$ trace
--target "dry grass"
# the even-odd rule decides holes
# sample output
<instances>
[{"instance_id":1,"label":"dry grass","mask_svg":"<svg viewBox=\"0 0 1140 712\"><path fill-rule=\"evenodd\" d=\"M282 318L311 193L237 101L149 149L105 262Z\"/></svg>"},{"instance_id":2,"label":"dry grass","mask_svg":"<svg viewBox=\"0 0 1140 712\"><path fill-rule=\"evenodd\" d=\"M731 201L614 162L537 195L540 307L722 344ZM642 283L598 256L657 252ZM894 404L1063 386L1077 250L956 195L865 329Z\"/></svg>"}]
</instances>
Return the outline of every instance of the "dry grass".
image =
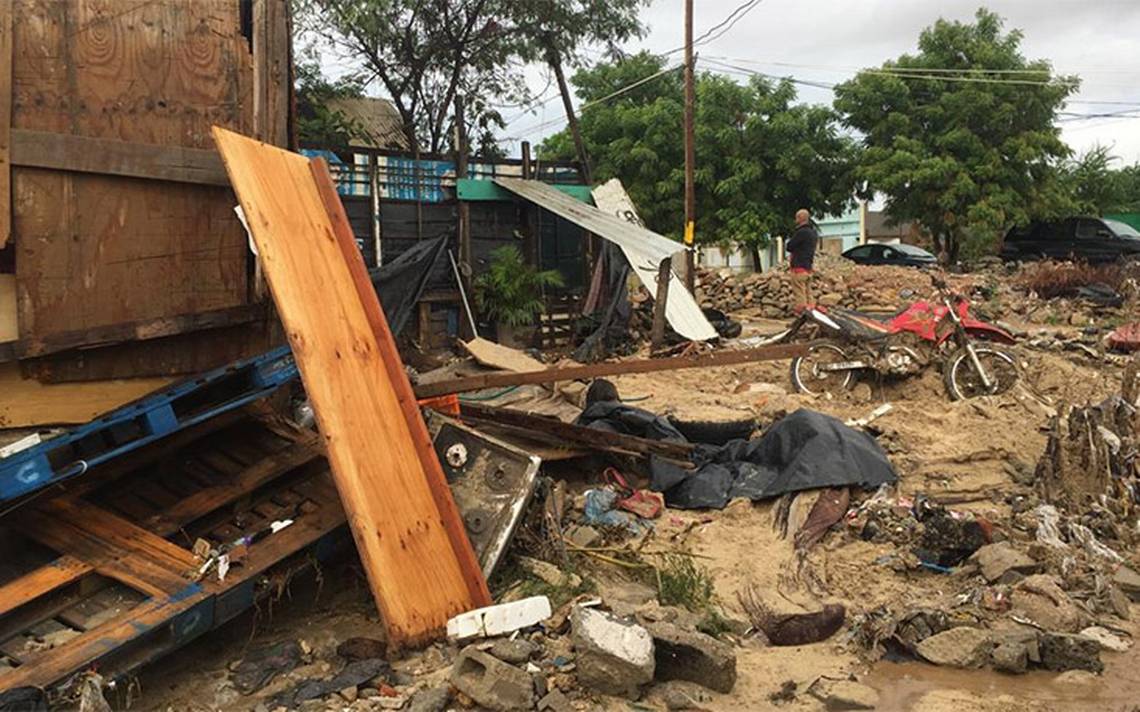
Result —
<instances>
[{"instance_id":1,"label":"dry grass","mask_svg":"<svg viewBox=\"0 0 1140 712\"><path fill-rule=\"evenodd\" d=\"M1112 264L1095 266L1079 262L1066 262L1044 261L1025 265L1015 279L1018 285L1037 294L1041 298L1046 299L1075 296L1080 288L1095 284L1102 284L1119 291L1126 276L1120 265Z\"/></svg>"}]
</instances>

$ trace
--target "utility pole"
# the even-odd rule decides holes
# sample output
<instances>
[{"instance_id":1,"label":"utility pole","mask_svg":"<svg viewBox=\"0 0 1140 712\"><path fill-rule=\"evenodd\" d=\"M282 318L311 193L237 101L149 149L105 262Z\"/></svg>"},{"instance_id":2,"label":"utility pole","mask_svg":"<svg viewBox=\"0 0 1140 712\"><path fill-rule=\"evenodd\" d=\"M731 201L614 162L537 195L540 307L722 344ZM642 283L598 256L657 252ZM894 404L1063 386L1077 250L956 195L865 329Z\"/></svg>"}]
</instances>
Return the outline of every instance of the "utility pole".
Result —
<instances>
[{"instance_id":1,"label":"utility pole","mask_svg":"<svg viewBox=\"0 0 1140 712\"><path fill-rule=\"evenodd\" d=\"M686 285L690 293L694 291L695 275L694 237L696 212L695 199L695 176L694 114L695 102L693 44L693 0L685 0L684 9L685 14L684 27L685 38L684 45L684 139L685 161L685 212L684 241L686 248Z\"/></svg>"}]
</instances>

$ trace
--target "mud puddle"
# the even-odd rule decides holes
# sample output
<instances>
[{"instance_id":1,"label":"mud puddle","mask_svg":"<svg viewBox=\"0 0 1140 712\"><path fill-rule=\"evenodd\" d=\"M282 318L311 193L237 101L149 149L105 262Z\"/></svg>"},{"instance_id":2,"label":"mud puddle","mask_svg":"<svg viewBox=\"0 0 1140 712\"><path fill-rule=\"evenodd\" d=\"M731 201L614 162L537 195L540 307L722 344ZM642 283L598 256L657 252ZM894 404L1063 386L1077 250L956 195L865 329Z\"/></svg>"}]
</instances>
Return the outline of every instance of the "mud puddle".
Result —
<instances>
[{"instance_id":1,"label":"mud puddle","mask_svg":"<svg viewBox=\"0 0 1140 712\"><path fill-rule=\"evenodd\" d=\"M1080 671L1059 674L1045 671L1035 671L1022 675L1009 675L987 669L969 670L940 667L919 662L879 662L863 681L880 692L882 710L907 710L969 712L974 709L992 709L985 702L998 703L997 698L1014 699L1026 710L1072 711L1129 712L1140 698L1140 647L1133 647L1130 651L1119 654L1102 654L1106 669L1100 676ZM966 696L953 698L967 704L942 705L930 703L943 696L936 694L947 691L962 692ZM1005 708L1000 702L993 709ZM978 702L977 707L969 703L974 700Z\"/></svg>"}]
</instances>

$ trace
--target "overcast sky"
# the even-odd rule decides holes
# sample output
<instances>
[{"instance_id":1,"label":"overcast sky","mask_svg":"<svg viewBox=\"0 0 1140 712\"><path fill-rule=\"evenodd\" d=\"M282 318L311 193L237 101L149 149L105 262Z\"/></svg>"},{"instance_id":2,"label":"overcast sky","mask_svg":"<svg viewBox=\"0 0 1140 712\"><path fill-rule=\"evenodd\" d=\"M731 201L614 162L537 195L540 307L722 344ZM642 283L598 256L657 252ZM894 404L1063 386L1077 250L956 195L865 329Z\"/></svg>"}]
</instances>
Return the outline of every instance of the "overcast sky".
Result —
<instances>
[{"instance_id":1,"label":"overcast sky","mask_svg":"<svg viewBox=\"0 0 1140 712\"><path fill-rule=\"evenodd\" d=\"M977 0L762 0L725 35L698 48L698 69L702 58L709 60L702 68L714 70L713 61L726 62L768 73L832 84L850 77L854 68L873 66L915 49L919 33L939 17L969 21L980 4ZM1022 53L1029 59L1050 59L1058 72L1079 75L1083 85L1066 110L1083 114L1099 114L1140 109L1140 0L991 0L985 5L1005 18L1007 27L1023 30ZM1098 144L1110 146L1125 163L1140 162L1140 118L1116 117L1065 121L1063 136L1078 153ZM626 47L666 53L683 43L682 0L655 0L642 16L651 29L647 37ZM504 112L513 121L503 134L537 140L561 127L561 104L556 100L545 103L532 115ZM695 0L695 36L720 22L745 0ZM829 90L799 85L800 99L807 102L830 103L832 97ZM532 84L537 91L547 86L546 73L536 68ZM547 121L556 124L521 135ZM512 153L517 153L517 144L509 144Z\"/></svg>"}]
</instances>

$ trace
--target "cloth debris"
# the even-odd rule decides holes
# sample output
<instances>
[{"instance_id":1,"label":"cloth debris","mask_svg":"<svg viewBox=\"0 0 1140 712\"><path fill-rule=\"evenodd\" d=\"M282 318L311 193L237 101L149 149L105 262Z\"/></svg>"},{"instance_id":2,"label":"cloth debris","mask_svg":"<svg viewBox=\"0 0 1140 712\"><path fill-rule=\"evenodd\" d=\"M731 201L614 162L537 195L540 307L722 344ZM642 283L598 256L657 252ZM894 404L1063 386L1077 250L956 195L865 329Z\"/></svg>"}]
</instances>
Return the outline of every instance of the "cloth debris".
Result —
<instances>
[{"instance_id":1,"label":"cloth debris","mask_svg":"<svg viewBox=\"0 0 1140 712\"><path fill-rule=\"evenodd\" d=\"M759 501L792 492L829 487L859 486L869 489L897 481L897 475L883 451L870 435L850 428L835 418L803 408L777 421L761 437L751 440L734 440L721 447L699 445L694 455L696 471L688 471L665 459L650 457L651 489L664 493L667 506L683 509L722 508L737 496ZM578 422L589 427L673 442L687 441L667 419L646 411L614 402L598 402L582 413Z\"/></svg>"}]
</instances>

